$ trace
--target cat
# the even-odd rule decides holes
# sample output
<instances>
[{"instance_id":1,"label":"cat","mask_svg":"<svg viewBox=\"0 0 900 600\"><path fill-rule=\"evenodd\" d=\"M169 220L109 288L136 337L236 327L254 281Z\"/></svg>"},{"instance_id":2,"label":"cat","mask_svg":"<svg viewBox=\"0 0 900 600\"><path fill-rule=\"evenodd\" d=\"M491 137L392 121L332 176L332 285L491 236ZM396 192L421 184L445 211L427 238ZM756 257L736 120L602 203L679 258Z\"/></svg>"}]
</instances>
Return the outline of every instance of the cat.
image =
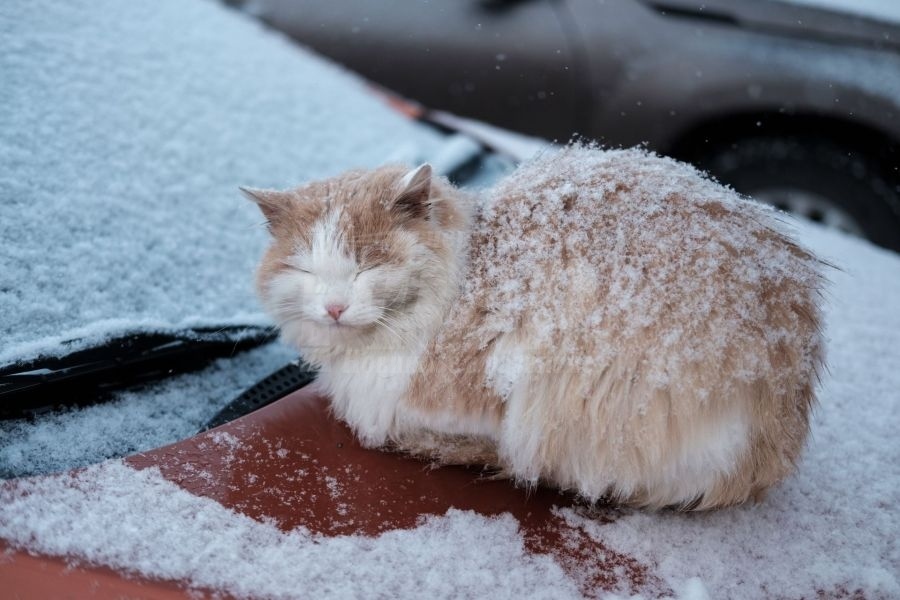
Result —
<instances>
[{"instance_id":1,"label":"cat","mask_svg":"<svg viewBox=\"0 0 900 600\"><path fill-rule=\"evenodd\" d=\"M822 316L823 263L786 235L780 214L710 180L690 166L640 149L606 150L584 145L572 145L532 158L488 191L475 195L457 189L425 165L412 170L397 166L353 171L287 191L243 190L263 212L273 241L256 274L259 297L287 340L321 371L316 384L329 397L334 413L348 424L366 447L394 447L438 462L493 465L522 484L551 484L589 499L651 508L712 509L758 499L793 470L807 437L817 381L823 368Z\"/></svg>"}]
</instances>

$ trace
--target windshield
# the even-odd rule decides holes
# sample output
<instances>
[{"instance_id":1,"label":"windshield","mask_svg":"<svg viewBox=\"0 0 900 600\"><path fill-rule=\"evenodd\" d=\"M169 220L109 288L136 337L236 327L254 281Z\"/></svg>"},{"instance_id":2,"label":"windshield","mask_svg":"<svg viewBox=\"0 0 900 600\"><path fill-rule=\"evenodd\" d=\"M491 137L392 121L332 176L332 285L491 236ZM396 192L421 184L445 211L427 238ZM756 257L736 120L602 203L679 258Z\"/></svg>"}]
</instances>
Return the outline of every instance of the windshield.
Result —
<instances>
[{"instance_id":1,"label":"windshield","mask_svg":"<svg viewBox=\"0 0 900 600\"><path fill-rule=\"evenodd\" d=\"M437 172L474 185L487 183L511 166L469 137L418 122L396 111L363 80L273 34L243 16L205 2L191 2L160 13L149 6L79 12L30 4L18 7L13 33L0 39L4 110L0 111L0 152L5 158L0 184L0 378L0 417L32 416L0 422L0 478L59 470L158 446L194 434L225 405L252 384L297 356L277 342L245 353L249 347L272 341L275 335L256 298L252 275L269 235L258 209L241 196L237 187L284 188L358 167L431 161ZM179 374L216 360L197 373ZM71 407L36 415L54 406Z\"/></svg>"},{"instance_id":2,"label":"windshield","mask_svg":"<svg viewBox=\"0 0 900 600\"><path fill-rule=\"evenodd\" d=\"M40 4L20 5L14 33L2 35L0 61L4 92L0 123L4 175L0 179L0 278L0 365L78 350L124 333L238 325L268 325L254 296L252 272L267 239L259 212L238 193L238 185L283 188L350 168L425 159L442 143L442 136L395 113L368 94L362 81L226 10L212 10L203 2L187 2L176 17L137 7L129 18L94 10L87 19L63 10L51 20ZM29 46L24 55L14 49Z\"/></svg>"}]
</instances>

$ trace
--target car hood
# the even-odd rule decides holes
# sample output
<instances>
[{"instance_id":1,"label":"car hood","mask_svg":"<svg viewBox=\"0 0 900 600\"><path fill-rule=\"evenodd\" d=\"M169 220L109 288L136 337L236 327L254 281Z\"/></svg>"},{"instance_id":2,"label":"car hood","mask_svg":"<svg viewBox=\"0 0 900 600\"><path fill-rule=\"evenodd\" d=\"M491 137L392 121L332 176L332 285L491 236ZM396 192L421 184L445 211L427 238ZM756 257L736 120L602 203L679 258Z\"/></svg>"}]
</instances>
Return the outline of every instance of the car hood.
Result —
<instances>
[{"instance_id":1,"label":"car hood","mask_svg":"<svg viewBox=\"0 0 900 600\"><path fill-rule=\"evenodd\" d=\"M0 241L0 366L70 353L128 333L268 324L253 294L253 269L268 240L261 215L237 193L237 186L286 187L355 167L422 159L441 143L440 135L391 111L366 91L363 81L293 45L240 14L206 1L178 3L160 11L154 3L87 2L41 2L0 6L0 80L4 81L0 117Z\"/></svg>"}]
</instances>

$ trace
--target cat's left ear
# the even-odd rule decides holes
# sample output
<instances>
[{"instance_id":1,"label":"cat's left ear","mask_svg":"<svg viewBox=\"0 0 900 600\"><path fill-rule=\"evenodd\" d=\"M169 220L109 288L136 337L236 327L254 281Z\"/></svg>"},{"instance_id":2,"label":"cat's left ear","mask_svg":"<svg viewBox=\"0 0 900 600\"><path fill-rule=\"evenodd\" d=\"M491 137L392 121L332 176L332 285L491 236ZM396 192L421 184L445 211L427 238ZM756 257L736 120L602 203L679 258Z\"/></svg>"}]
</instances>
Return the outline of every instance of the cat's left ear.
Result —
<instances>
[{"instance_id":1,"label":"cat's left ear","mask_svg":"<svg viewBox=\"0 0 900 600\"><path fill-rule=\"evenodd\" d=\"M274 190L252 189L251 188L239 187L239 189L246 198L257 204L271 226L272 224L277 223L285 212L287 203L284 194Z\"/></svg>"},{"instance_id":2,"label":"cat's left ear","mask_svg":"<svg viewBox=\"0 0 900 600\"><path fill-rule=\"evenodd\" d=\"M391 210L404 217L428 219L430 214L430 202L432 167L426 163L406 173L399 183L399 192L391 204Z\"/></svg>"}]
</instances>

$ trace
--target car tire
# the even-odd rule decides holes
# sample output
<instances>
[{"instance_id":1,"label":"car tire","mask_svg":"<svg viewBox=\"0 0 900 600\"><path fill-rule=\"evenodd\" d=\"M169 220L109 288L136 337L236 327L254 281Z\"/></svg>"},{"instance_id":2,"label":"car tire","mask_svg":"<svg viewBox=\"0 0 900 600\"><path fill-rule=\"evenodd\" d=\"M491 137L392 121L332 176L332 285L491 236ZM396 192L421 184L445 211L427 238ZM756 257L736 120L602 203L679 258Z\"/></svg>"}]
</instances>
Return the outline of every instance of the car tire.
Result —
<instances>
[{"instance_id":1,"label":"car tire","mask_svg":"<svg viewBox=\"0 0 900 600\"><path fill-rule=\"evenodd\" d=\"M734 187L737 191L836 229L864 237L881 246L900 251L900 195L898 183L890 181L880 164L863 153L826 140L808 137L758 137L743 139L719 145L694 162L719 180Z\"/></svg>"}]
</instances>

